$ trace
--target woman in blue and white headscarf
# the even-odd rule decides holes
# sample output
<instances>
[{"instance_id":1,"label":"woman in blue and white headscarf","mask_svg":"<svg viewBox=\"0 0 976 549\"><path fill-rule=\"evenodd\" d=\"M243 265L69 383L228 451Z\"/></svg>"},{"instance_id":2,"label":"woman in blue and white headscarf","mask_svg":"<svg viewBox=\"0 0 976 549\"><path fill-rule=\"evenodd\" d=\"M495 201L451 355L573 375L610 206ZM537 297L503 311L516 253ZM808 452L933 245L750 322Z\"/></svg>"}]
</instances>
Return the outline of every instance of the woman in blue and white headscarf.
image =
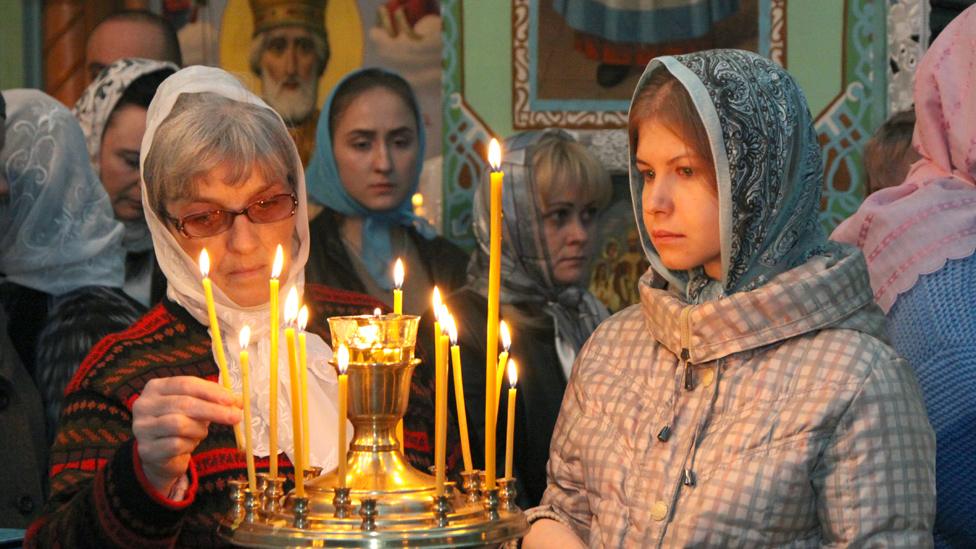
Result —
<instances>
[{"instance_id":1,"label":"woman in blue and white headscarf","mask_svg":"<svg viewBox=\"0 0 976 549\"><path fill-rule=\"evenodd\" d=\"M583 544L607 547L857 547L872 546L931 547L935 507L935 442L913 371L885 342L884 318L873 298L864 257L856 248L828 243L818 221L822 176L821 154L805 97L791 75L768 59L740 50L713 50L651 60L635 91L629 118L632 205L649 269L639 282L640 302L616 314L598 327L577 359L555 428L548 468L549 484L541 505L527 513L534 524L523 545L565 549Z\"/></svg>"},{"instance_id":2,"label":"woman in blue and white headscarf","mask_svg":"<svg viewBox=\"0 0 976 549\"><path fill-rule=\"evenodd\" d=\"M93 345L105 335L125 328L138 316L140 306L121 292L124 274L123 225L114 219L108 196L88 163L84 137L73 115L57 101L37 90L4 90L7 108L4 145L0 154L0 187L5 188L0 204L0 301L10 318L9 331L20 358L36 382L44 400L49 430L53 434L65 385Z\"/></svg>"},{"instance_id":3,"label":"woman in blue and white headscarf","mask_svg":"<svg viewBox=\"0 0 976 549\"><path fill-rule=\"evenodd\" d=\"M368 294L389 304L392 298L394 260L401 256L405 264L404 313L419 314L429 307L433 285L438 286L441 292L448 292L464 284L467 255L455 245L437 235L433 227L413 213L411 199L418 186L424 156L425 136L423 120L414 94L408 83L398 75L382 69L368 68L351 73L339 83L325 104L318 122L315 153L306 171L306 178L310 200L325 208L311 222L311 249L306 271L309 282Z\"/></svg>"}]
</instances>

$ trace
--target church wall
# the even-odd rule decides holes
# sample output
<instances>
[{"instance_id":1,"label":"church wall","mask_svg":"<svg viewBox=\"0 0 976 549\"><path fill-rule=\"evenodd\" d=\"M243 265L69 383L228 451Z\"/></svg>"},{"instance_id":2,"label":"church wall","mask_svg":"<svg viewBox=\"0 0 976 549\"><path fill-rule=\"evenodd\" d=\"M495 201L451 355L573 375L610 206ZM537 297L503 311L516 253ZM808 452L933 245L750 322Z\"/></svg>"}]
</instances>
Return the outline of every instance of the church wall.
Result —
<instances>
[{"instance_id":1,"label":"church wall","mask_svg":"<svg viewBox=\"0 0 976 549\"><path fill-rule=\"evenodd\" d=\"M24 59L24 32L23 7L21 1L4 0L4 15L0 19L0 89L20 88L26 86Z\"/></svg>"}]
</instances>

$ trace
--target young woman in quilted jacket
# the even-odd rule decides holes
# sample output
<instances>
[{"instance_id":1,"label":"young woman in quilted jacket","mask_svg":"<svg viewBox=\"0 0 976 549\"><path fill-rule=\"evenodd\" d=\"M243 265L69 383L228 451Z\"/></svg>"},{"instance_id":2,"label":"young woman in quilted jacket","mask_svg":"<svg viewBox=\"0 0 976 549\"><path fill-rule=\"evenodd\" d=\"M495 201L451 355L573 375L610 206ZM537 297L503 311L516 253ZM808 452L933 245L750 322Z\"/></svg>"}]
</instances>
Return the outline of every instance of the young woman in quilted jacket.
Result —
<instances>
[{"instance_id":1,"label":"young woman in quilted jacket","mask_svg":"<svg viewBox=\"0 0 976 549\"><path fill-rule=\"evenodd\" d=\"M621 311L600 326L579 355L565 395L551 445L547 490L540 506L529 511L533 526L524 546L701 547L931 546L935 503L934 439L912 370L883 340L884 317L874 302L863 256L857 249L827 242L818 220L822 175L821 155L805 98L790 75L767 59L741 50L715 50L652 60L640 80L630 109L631 185L634 212L650 268L639 284L641 303Z\"/></svg>"}]
</instances>

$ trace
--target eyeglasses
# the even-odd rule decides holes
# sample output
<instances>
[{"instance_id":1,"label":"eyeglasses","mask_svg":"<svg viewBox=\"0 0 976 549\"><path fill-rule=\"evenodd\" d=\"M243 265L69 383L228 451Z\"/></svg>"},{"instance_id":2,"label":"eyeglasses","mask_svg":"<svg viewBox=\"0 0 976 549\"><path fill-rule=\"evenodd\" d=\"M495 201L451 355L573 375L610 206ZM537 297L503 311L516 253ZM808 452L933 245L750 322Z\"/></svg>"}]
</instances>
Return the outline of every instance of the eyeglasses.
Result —
<instances>
[{"instance_id":1,"label":"eyeglasses","mask_svg":"<svg viewBox=\"0 0 976 549\"><path fill-rule=\"evenodd\" d=\"M294 215L297 209L298 201L295 192L277 195L251 203L242 210L236 211L218 209L189 215L179 218L167 216L181 234L188 238L198 238L214 236L230 229L238 215L244 215L254 224L266 224L284 220Z\"/></svg>"}]
</instances>

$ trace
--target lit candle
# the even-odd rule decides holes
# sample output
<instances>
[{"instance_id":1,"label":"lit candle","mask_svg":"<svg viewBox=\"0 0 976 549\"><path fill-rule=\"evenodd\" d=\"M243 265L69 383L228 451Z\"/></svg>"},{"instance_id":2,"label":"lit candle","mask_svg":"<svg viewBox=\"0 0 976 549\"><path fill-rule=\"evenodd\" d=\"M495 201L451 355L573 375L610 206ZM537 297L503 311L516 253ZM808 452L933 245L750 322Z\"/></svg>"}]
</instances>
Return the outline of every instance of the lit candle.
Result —
<instances>
[{"instance_id":1,"label":"lit candle","mask_svg":"<svg viewBox=\"0 0 976 549\"><path fill-rule=\"evenodd\" d=\"M250 333L250 327L246 325L241 328L239 341L240 345L240 360L242 375L243 411L244 419L243 427L245 442L245 453L249 487L253 494L257 494L251 422L250 389L249 355L247 349L249 343Z\"/></svg>"},{"instance_id":2,"label":"lit candle","mask_svg":"<svg viewBox=\"0 0 976 549\"><path fill-rule=\"evenodd\" d=\"M490 239L486 357L485 424L485 487L490 490L495 488L496 475L495 458L495 433L496 401L492 396L496 388L496 367L495 354L497 350L498 336L501 247L502 229L501 225L502 207L502 190L504 175L501 171L501 152L498 140L492 139L489 146L489 161L491 165L490 182Z\"/></svg>"},{"instance_id":3,"label":"lit candle","mask_svg":"<svg viewBox=\"0 0 976 549\"><path fill-rule=\"evenodd\" d=\"M393 293L394 301L394 314L403 315L402 304L403 299L402 286L405 276L404 266L401 259L397 258L394 265L394 289ZM399 444L400 452L403 453L404 447L403 418L399 418L396 427L396 436Z\"/></svg>"},{"instance_id":4,"label":"lit candle","mask_svg":"<svg viewBox=\"0 0 976 549\"><path fill-rule=\"evenodd\" d=\"M336 354L338 374L339 407L338 422L338 453L339 457L337 471L337 477L338 487L343 488L346 484L346 468L347 456L346 433L348 387L348 378L347 371L349 360L349 351L345 344L340 344Z\"/></svg>"},{"instance_id":5,"label":"lit candle","mask_svg":"<svg viewBox=\"0 0 976 549\"><path fill-rule=\"evenodd\" d=\"M506 364L508 360L511 343L511 334L507 324L504 320L500 322L499 330L503 351L499 354L496 372L496 388L495 397L496 405L495 409L497 414L499 404L502 381L506 371ZM495 420L497 425L497 415Z\"/></svg>"},{"instance_id":6,"label":"lit candle","mask_svg":"<svg viewBox=\"0 0 976 549\"><path fill-rule=\"evenodd\" d=\"M302 448L301 404L300 393L300 384L301 384L296 347L295 330L294 326L298 315L299 301L296 287L292 287L286 299L285 312L285 320L286 326L285 333L290 375L291 401L293 436L293 449L295 488L297 497L304 497L304 452Z\"/></svg>"},{"instance_id":7,"label":"lit candle","mask_svg":"<svg viewBox=\"0 0 976 549\"><path fill-rule=\"evenodd\" d=\"M432 296L432 309L435 321L434 324L434 335L435 353L438 349L437 348L438 337L441 332L441 325L439 316L441 312L442 301L440 292L437 286L434 286Z\"/></svg>"},{"instance_id":8,"label":"lit candle","mask_svg":"<svg viewBox=\"0 0 976 549\"><path fill-rule=\"evenodd\" d=\"M212 346L215 352L221 385L230 392L231 389L230 382L222 340L213 297L212 282L209 276L210 262L207 250L203 248L199 257L199 265L201 273L212 338ZM239 425L235 425L233 429L235 437L235 442L238 449L242 449Z\"/></svg>"},{"instance_id":9,"label":"lit candle","mask_svg":"<svg viewBox=\"0 0 976 549\"><path fill-rule=\"evenodd\" d=\"M394 302L394 314L398 315L403 314L402 307L402 300L403 296L402 291L402 286L405 275L403 261L398 257L394 265L394 272L393 276L394 280L394 288L393 292Z\"/></svg>"},{"instance_id":10,"label":"lit candle","mask_svg":"<svg viewBox=\"0 0 976 549\"><path fill-rule=\"evenodd\" d=\"M307 468L310 464L310 429L308 411L308 385L307 381L308 377L307 354L306 335L305 330L307 325L309 313L307 306L303 305L299 311L298 320L299 334L298 332L299 350L298 348L301 380L301 417L303 449L304 450L303 461L303 465Z\"/></svg>"},{"instance_id":11,"label":"lit candle","mask_svg":"<svg viewBox=\"0 0 976 549\"><path fill-rule=\"evenodd\" d=\"M270 347L269 384L270 391L269 396L269 469L271 479L278 478L278 439L277 435L278 419L278 347L279 325L279 309L278 305L279 293L279 279L283 266L283 250L280 243L276 249L270 283Z\"/></svg>"},{"instance_id":12,"label":"lit candle","mask_svg":"<svg viewBox=\"0 0 976 549\"><path fill-rule=\"evenodd\" d=\"M473 469L466 415L463 385L462 366L458 342L458 334L456 322L453 316L449 316L447 329L451 344L450 348L453 368L453 374L456 402L457 414L464 466L466 472L471 472Z\"/></svg>"},{"instance_id":13,"label":"lit candle","mask_svg":"<svg viewBox=\"0 0 976 549\"><path fill-rule=\"evenodd\" d=\"M437 347L435 381L435 470L436 492L438 496L443 495L446 478L446 448L447 384L447 358L448 336L441 331L437 334L436 343ZM446 307L442 304L438 315L439 323L442 330L450 320Z\"/></svg>"},{"instance_id":14,"label":"lit candle","mask_svg":"<svg viewBox=\"0 0 976 549\"><path fill-rule=\"evenodd\" d=\"M513 448L514 436L515 414L517 371L517 366L515 360L513 359L508 362L508 374L510 386L508 393L508 398L506 438L505 473L505 477L509 479L513 479Z\"/></svg>"},{"instance_id":15,"label":"lit candle","mask_svg":"<svg viewBox=\"0 0 976 549\"><path fill-rule=\"evenodd\" d=\"M434 333L433 341L435 353L435 378L436 380L437 365L440 365L441 355L441 348L439 344L439 337L442 332L440 318L442 302L440 292L436 284L433 289L432 298L432 310L435 318L433 334ZM435 399L435 428L436 426L436 397ZM436 382L435 384L435 398L436 396ZM402 450L402 442L401 444L401 452Z\"/></svg>"}]
</instances>

